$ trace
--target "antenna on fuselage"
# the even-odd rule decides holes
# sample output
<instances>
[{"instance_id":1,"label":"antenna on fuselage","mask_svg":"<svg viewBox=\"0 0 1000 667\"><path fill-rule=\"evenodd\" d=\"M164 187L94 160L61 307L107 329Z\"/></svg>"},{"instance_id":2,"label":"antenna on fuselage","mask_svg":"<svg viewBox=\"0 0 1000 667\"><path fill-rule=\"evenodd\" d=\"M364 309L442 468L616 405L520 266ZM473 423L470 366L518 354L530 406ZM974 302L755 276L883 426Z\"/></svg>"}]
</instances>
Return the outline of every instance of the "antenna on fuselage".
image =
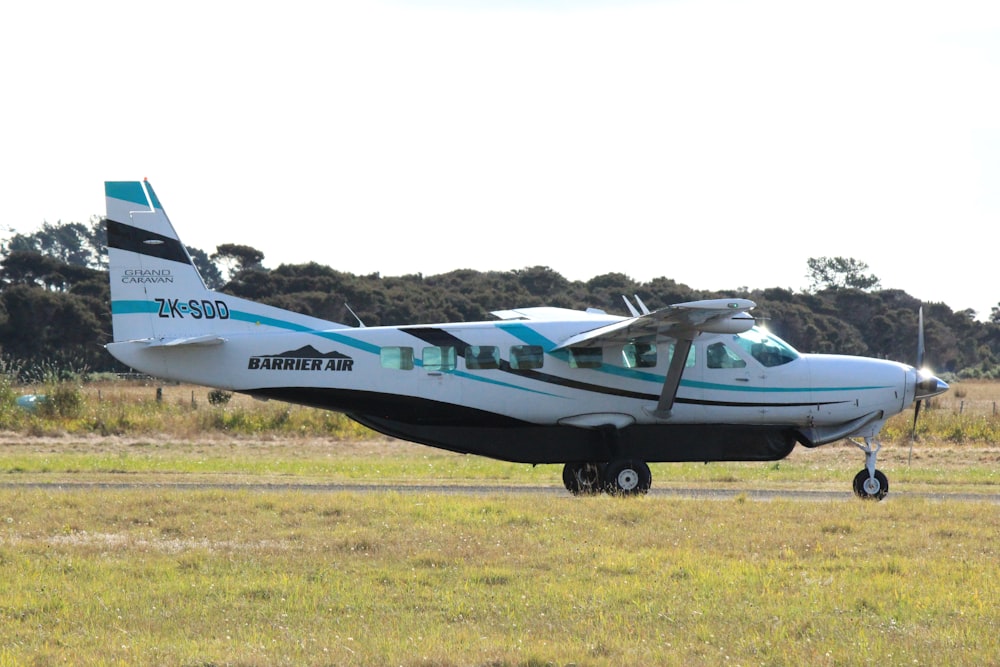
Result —
<instances>
[{"instance_id":1,"label":"antenna on fuselage","mask_svg":"<svg viewBox=\"0 0 1000 667\"><path fill-rule=\"evenodd\" d=\"M365 328L366 326L360 318L345 301L345 306L350 313L352 315L356 318L358 322L358 326L361 328Z\"/></svg>"},{"instance_id":2,"label":"antenna on fuselage","mask_svg":"<svg viewBox=\"0 0 1000 667\"><path fill-rule=\"evenodd\" d=\"M634 297L641 311L636 309L628 299L626 296L622 295L625 303L630 313L634 317L638 317L641 315L646 315L650 313L649 310L636 293Z\"/></svg>"}]
</instances>

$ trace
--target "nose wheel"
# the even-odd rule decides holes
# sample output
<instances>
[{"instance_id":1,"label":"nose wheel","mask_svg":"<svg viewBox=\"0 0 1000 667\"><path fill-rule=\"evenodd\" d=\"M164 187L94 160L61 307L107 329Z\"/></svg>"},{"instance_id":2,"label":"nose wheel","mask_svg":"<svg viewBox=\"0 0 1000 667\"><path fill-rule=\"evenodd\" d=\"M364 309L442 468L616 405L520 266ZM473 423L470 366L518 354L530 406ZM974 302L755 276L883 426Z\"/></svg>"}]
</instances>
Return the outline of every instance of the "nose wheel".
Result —
<instances>
[{"instance_id":1,"label":"nose wheel","mask_svg":"<svg viewBox=\"0 0 1000 667\"><path fill-rule=\"evenodd\" d=\"M855 477L853 481L853 490L858 497L868 500L881 500L887 495L889 488L887 477L881 471L876 469L877 454L881 447L881 443L877 440L873 446L870 438L865 438L863 443L850 438L850 442L863 451L866 456L866 466Z\"/></svg>"}]
</instances>

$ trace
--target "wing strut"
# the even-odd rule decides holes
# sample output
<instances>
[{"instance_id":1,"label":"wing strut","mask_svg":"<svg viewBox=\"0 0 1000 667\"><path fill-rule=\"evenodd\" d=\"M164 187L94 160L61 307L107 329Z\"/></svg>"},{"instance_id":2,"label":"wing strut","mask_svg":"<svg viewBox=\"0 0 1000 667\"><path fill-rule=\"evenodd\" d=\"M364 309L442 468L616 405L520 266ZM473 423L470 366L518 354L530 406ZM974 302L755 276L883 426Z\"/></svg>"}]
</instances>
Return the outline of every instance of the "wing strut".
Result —
<instances>
[{"instance_id":1,"label":"wing strut","mask_svg":"<svg viewBox=\"0 0 1000 667\"><path fill-rule=\"evenodd\" d=\"M659 418L665 418L669 417L679 386L681 378L693 340L689 339L677 339L668 371L654 415Z\"/></svg>"}]
</instances>

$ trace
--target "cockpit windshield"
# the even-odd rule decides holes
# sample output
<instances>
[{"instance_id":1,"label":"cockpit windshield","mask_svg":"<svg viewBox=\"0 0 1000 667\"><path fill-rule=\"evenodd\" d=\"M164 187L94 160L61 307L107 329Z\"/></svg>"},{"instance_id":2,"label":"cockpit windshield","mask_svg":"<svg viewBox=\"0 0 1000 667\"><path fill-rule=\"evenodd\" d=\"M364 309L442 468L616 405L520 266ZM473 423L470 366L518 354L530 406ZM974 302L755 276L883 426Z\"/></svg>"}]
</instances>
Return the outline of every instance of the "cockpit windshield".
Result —
<instances>
[{"instance_id":1,"label":"cockpit windshield","mask_svg":"<svg viewBox=\"0 0 1000 667\"><path fill-rule=\"evenodd\" d=\"M783 340L763 329L755 327L736 336L737 342L759 362L766 367L772 367L782 365L799 358L799 353Z\"/></svg>"}]
</instances>

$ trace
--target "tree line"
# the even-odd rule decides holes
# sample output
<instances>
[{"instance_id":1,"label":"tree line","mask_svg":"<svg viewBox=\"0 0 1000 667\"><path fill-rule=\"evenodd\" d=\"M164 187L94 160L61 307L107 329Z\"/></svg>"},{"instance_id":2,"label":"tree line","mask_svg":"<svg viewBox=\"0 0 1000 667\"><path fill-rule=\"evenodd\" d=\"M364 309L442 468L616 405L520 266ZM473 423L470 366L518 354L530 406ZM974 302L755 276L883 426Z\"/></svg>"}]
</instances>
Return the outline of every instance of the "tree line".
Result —
<instances>
[{"instance_id":1,"label":"tree line","mask_svg":"<svg viewBox=\"0 0 1000 667\"><path fill-rule=\"evenodd\" d=\"M639 283L623 273L608 273L583 281L571 281L545 265L504 271L457 270L437 275L355 275L313 262L264 268L264 253L252 247L233 243L218 246L212 255L196 248L187 248L209 288L344 324L387 325L487 320L493 310L544 305L577 309L598 308L614 314L628 315L622 296L638 295L649 309L691 300L738 296L756 301L756 318L801 351L862 355L916 363L918 308L924 307L926 362L938 372L964 378L1000 378L1000 308L994 308L989 322L977 322L973 310L954 311L942 303L925 303L903 291L880 288L878 278L866 273L868 265L850 258L810 258L806 266L811 288L802 293L779 287L715 291L699 290L665 277ZM30 234L14 234L0 245L0 358L5 369L16 369L24 377L45 368L76 372L127 372L102 346L112 340L105 228L102 220L94 216L89 223L49 224Z\"/></svg>"}]
</instances>

